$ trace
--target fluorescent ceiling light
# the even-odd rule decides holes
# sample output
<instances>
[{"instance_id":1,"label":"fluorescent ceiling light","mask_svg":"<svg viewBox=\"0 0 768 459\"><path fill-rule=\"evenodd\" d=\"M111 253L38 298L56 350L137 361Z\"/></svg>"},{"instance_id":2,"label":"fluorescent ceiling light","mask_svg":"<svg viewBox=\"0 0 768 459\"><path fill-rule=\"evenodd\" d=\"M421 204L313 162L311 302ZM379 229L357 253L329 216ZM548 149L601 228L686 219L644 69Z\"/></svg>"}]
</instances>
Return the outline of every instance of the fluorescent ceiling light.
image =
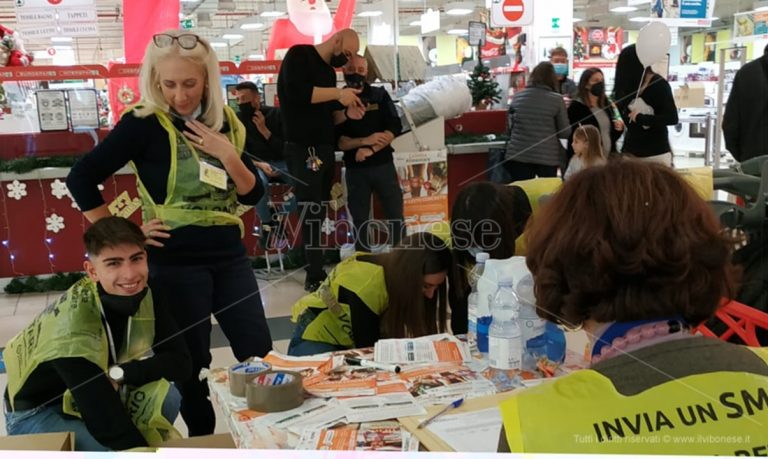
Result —
<instances>
[{"instance_id":1,"label":"fluorescent ceiling light","mask_svg":"<svg viewBox=\"0 0 768 459\"><path fill-rule=\"evenodd\" d=\"M210 43L211 47L218 48L223 48L228 46L228 43L217 41L211 41Z\"/></svg>"},{"instance_id":2,"label":"fluorescent ceiling light","mask_svg":"<svg viewBox=\"0 0 768 459\"><path fill-rule=\"evenodd\" d=\"M72 37L61 36L59 37L51 37L51 41L57 43L68 43L73 41Z\"/></svg>"},{"instance_id":3,"label":"fluorescent ceiling light","mask_svg":"<svg viewBox=\"0 0 768 459\"><path fill-rule=\"evenodd\" d=\"M449 10L446 10L446 14L455 16L459 16L471 14L473 10L466 8L453 8Z\"/></svg>"},{"instance_id":4,"label":"fluorescent ceiling light","mask_svg":"<svg viewBox=\"0 0 768 459\"><path fill-rule=\"evenodd\" d=\"M641 23L646 22L650 22L650 17L642 16L636 16L629 18L630 23L631 22L636 22Z\"/></svg>"},{"instance_id":5,"label":"fluorescent ceiling light","mask_svg":"<svg viewBox=\"0 0 768 459\"><path fill-rule=\"evenodd\" d=\"M575 17L573 19L573 23L576 23L584 21L584 19Z\"/></svg>"},{"instance_id":6,"label":"fluorescent ceiling light","mask_svg":"<svg viewBox=\"0 0 768 459\"><path fill-rule=\"evenodd\" d=\"M373 10L369 11L364 11L358 14L358 17L375 17L383 15L383 11Z\"/></svg>"},{"instance_id":7,"label":"fluorescent ceiling light","mask_svg":"<svg viewBox=\"0 0 768 459\"><path fill-rule=\"evenodd\" d=\"M446 33L452 35L465 35L468 33L467 29L451 29L446 32Z\"/></svg>"},{"instance_id":8,"label":"fluorescent ceiling light","mask_svg":"<svg viewBox=\"0 0 768 459\"><path fill-rule=\"evenodd\" d=\"M52 47L57 51L66 50L71 50L73 49L72 46L66 45L57 45Z\"/></svg>"},{"instance_id":9,"label":"fluorescent ceiling light","mask_svg":"<svg viewBox=\"0 0 768 459\"><path fill-rule=\"evenodd\" d=\"M264 60L265 56L262 54L250 54L249 56L248 54L248 59L253 60Z\"/></svg>"},{"instance_id":10,"label":"fluorescent ceiling light","mask_svg":"<svg viewBox=\"0 0 768 459\"><path fill-rule=\"evenodd\" d=\"M286 13L285 12L279 11L265 11L260 14L261 17L278 17L282 16Z\"/></svg>"},{"instance_id":11,"label":"fluorescent ceiling light","mask_svg":"<svg viewBox=\"0 0 768 459\"><path fill-rule=\"evenodd\" d=\"M414 20L416 21L411 21L409 24L409 26L413 26L413 27L422 25L420 20Z\"/></svg>"},{"instance_id":12,"label":"fluorescent ceiling light","mask_svg":"<svg viewBox=\"0 0 768 459\"><path fill-rule=\"evenodd\" d=\"M764 6L761 6L755 9L754 11L757 12L764 12L768 11L768 5Z\"/></svg>"},{"instance_id":13,"label":"fluorescent ceiling light","mask_svg":"<svg viewBox=\"0 0 768 459\"><path fill-rule=\"evenodd\" d=\"M245 30L255 30L260 29L264 27L264 24L259 22L248 22L250 23L245 23L240 26L240 29Z\"/></svg>"},{"instance_id":14,"label":"fluorescent ceiling light","mask_svg":"<svg viewBox=\"0 0 768 459\"><path fill-rule=\"evenodd\" d=\"M196 3L200 0L179 0L183 3Z\"/></svg>"},{"instance_id":15,"label":"fluorescent ceiling light","mask_svg":"<svg viewBox=\"0 0 768 459\"><path fill-rule=\"evenodd\" d=\"M359 13L356 15L359 17L375 17L383 15L383 5L379 3L367 3L365 4L360 4Z\"/></svg>"},{"instance_id":16,"label":"fluorescent ceiling light","mask_svg":"<svg viewBox=\"0 0 768 459\"><path fill-rule=\"evenodd\" d=\"M226 40L237 40L242 39L245 37L241 34L239 33L235 33L229 32L231 33L226 33L222 35L222 38Z\"/></svg>"},{"instance_id":17,"label":"fluorescent ceiling light","mask_svg":"<svg viewBox=\"0 0 768 459\"><path fill-rule=\"evenodd\" d=\"M627 13L637 11L637 7L631 6L620 6L610 9L611 12L618 13Z\"/></svg>"},{"instance_id":18,"label":"fluorescent ceiling light","mask_svg":"<svg viewBox=\"0 0 768 459\"><path fill-rule=\"evenodd\" d=\"M471 14L474 10L474 4L470 4L461 2L457 2L453 3L448 3L444 5L444 10L447 15L456 16L461 16Z\"/></svg>"}]
</instances>

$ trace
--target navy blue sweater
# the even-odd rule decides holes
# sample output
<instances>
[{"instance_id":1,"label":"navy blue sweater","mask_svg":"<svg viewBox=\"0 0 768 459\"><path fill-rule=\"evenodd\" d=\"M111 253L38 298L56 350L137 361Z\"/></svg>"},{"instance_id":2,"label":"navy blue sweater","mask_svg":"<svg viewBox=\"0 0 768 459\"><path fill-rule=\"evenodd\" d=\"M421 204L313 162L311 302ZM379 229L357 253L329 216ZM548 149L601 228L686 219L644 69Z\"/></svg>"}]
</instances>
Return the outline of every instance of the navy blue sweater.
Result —
<instances>
[{"instance_id":1,"label":"navy blue sweater","mask_svg":"<svg viewBox=\"0 0 768 459\"><path fill-rule=\"evenodd\" d=\"M163 203L166 197L167 181L170 170L170 143L168 134L154 115L144 118L138 118L131 112L123 117L108 136L89 153L82 157L73 167L67 179L67 185L79 207L85 212L103 204L104 200L97 186L129 162L135 162L141 180L156 203ZM241 242L239 226L229 225L225 226L186 226L171 231L171 238L163 240L164 248L148 247L149 261L158 264L182 264L190 262L203 262L207 259L239 256L246 250ZM257 177L256 186L246 195L238 195L238 201L247 205L256 205L265 190L258 179L257 169L246 155L242 155L243 164Z\"/></svg>"}]
</instances>

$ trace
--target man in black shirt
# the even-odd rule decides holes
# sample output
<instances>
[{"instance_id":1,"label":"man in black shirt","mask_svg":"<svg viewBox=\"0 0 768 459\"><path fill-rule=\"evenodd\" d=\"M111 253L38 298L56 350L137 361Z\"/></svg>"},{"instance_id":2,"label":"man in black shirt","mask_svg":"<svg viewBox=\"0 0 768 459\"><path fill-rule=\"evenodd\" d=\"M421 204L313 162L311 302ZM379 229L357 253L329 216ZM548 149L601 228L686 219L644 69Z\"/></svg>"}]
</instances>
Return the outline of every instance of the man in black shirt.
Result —
<instances>
[{"instance_id":1,"label":"man in black shirt","mask_svg":"<svg viewBox=\"0 0 768 459\"><path fill-rule=\"evenodd\" d=\"M290 48L282 62L278 80L278 91L284 128L285 156L291 174L295 182L296 196L302 207L302 237L308 266L305 287L306 291L314 291L326 277L323 267L323 253L320 244L321 226L324 215L321 203L330 199L330 191L335 170L335 145L333 112L348 107L361 107L358 90L351 88L337 89L335 69L344 66L350 57L358 53L359 41L357 33L350 29L344 29L318 45L296 45Z\"/></svg>"},{"instance_id":2,"label":"man in black shirt","mask_svg":"<svg viewBox=\"0 0 768 459\"><path fill-rule=\"evenodd\" d=\"M384 88L373 87L365 81L368 71L366 59L355 55L344 68L345 79L349 87L361 89L360 97L365 107L365 114L361 120L347 119L337 127L338 147L344 151L344 161L346 168L346 179L348 190L348 207L356 228L358 250L370 251L369 230L369 220L371 197L374 192L381 203L387 223L390 236L386 242L395 246L401 239L403 228L403 198L393 160L391 142L401 131L401 123L393 102Z\"/></svg>"},{"instance_id":3,"label":"man in black shirt","mask_svg":"<svg viewBox=\"0 0 768 459\"><path fill-rule=\"evenodd\" d=\"M136 224L119 217L106 217L96 222L85 234L84 239L89 258L84 264L88 276L75 284L58 300L37 316L29 326L9 341L3 353L8 375L8 385L4 394L6 428L10 435L75 431L75 449L90 451L122 450L159 442L167 436L179 411L181 397L177 389L167 381L183 381L191 376L191 359L182 337L168 311L167 297L147 287L148 271L144 233ZM165 419L163 429L148 427L146 413L156 413L159 409Z\"/></svg>"},{"instance_id":4,"label":"man in black shirt","mask_svg":"<svg viewBox=\"0 0 768 459\"><path fill-rule=\"evenodd\" d=\"M285 183L292 184L284 156L283 126L279 108L273 107L261 106L259 89L253 82L245 81L238 84L235 89L239 106L238 117L246 129L246 151L259 169L259 174L261 181L265 186L265 193L255 207L261 223L261 242L263 247L267 248L267 232L271 230L272 218L268 204L270 199L269 188L265 185L270 181L278 178ZM295 209L295 199L291 199L287 210Z\"/></svg>"},{"instance_id":5,"label":"man in black shirt","mask_svg":"<svg viewBox=\"0 0 768 459\"><path fill-rule=\"evenodd\" d=\"M754 157L768 154L768 95L768 44L764 50L763 55L742 67L736 74L726 107L722 126L726 147L737 161L742 162Z\"/></svg>"}]
</instances>

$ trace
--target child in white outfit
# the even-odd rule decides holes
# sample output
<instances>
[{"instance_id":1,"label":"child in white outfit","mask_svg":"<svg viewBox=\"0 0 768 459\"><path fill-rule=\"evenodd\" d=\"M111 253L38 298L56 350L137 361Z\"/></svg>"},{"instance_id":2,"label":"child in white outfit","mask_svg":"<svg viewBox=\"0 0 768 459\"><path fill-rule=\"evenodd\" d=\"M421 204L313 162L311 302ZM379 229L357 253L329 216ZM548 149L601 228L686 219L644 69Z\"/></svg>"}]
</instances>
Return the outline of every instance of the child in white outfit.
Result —
<instances>
[{"instance_id":1,"label":"child in white outfit","mask_svg":"<svg viewBox=\"0 0 768 459\"><path fill-rule=\"evenodd\" d=\"M565 181L578 172L589 167L605 165L607 161L603 151L600 133L597 127L590 125L586 125L577 127L574 132L572 144L574 154L563 177Z\"/></svg>"}]
</instances>

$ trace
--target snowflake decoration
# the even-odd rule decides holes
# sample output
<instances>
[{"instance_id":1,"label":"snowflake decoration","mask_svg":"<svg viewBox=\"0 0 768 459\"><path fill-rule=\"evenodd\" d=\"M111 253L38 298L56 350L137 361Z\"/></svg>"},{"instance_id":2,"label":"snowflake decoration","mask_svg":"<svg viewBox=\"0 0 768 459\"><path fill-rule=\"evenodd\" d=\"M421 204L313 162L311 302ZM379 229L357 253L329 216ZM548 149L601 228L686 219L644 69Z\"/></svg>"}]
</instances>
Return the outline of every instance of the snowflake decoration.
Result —
<instances>
[{"instance_id":1,"label":"snowflake decoration","mask_svg":"<svg viewBox=\"0 0 768 459\"><path fill-rule=\"evenodd\" d=\"M27 195L26 184L22 183L15 179L13 182L7 185L8 192L8 196L16 200L20 200Z\"/></svg>"},{"instance_id":2,"label":"snowflake decoration","mask_svg":"<svg viewBox=\"0 0 768 459\"><path fill-rule=\"evenodd\" d=\"M100 184L97 186L98 190L103 191L105 189L104 185Z\"/></svg>"},{"instance_id":3,"label":"snowflake decoration","mask_svg":"<svg viewBox=\"0 0 768 459\"><path fill-rule=\"evenodd\" d=\"M70 193L65 183L58 179L57 179L51 183L51 192L57 199L61 199L66 196L70 196Z\"/></svg>"},{"instance_id":4,"label":"snowflake decoration","mask_svg":"<svg viewBox=\"0 0 768 459\"><path fill-rule=\"evenodd\" d=\"M322 224L321 229L323 233L327 235L331 235L335 230L336 222L326 217Z\"/></svg>"},{"instance_id":5,"label":"snowflake decoration","mask_svg":"<svg viewBox=\"0 0 768 459\"><path fill-rule=\"evenodd\" d=\"M64 219L63 217L59 216L54 212L50 217L46 217L46 230L56 233L65 228Z\"/></svg>"}]
</instances>

